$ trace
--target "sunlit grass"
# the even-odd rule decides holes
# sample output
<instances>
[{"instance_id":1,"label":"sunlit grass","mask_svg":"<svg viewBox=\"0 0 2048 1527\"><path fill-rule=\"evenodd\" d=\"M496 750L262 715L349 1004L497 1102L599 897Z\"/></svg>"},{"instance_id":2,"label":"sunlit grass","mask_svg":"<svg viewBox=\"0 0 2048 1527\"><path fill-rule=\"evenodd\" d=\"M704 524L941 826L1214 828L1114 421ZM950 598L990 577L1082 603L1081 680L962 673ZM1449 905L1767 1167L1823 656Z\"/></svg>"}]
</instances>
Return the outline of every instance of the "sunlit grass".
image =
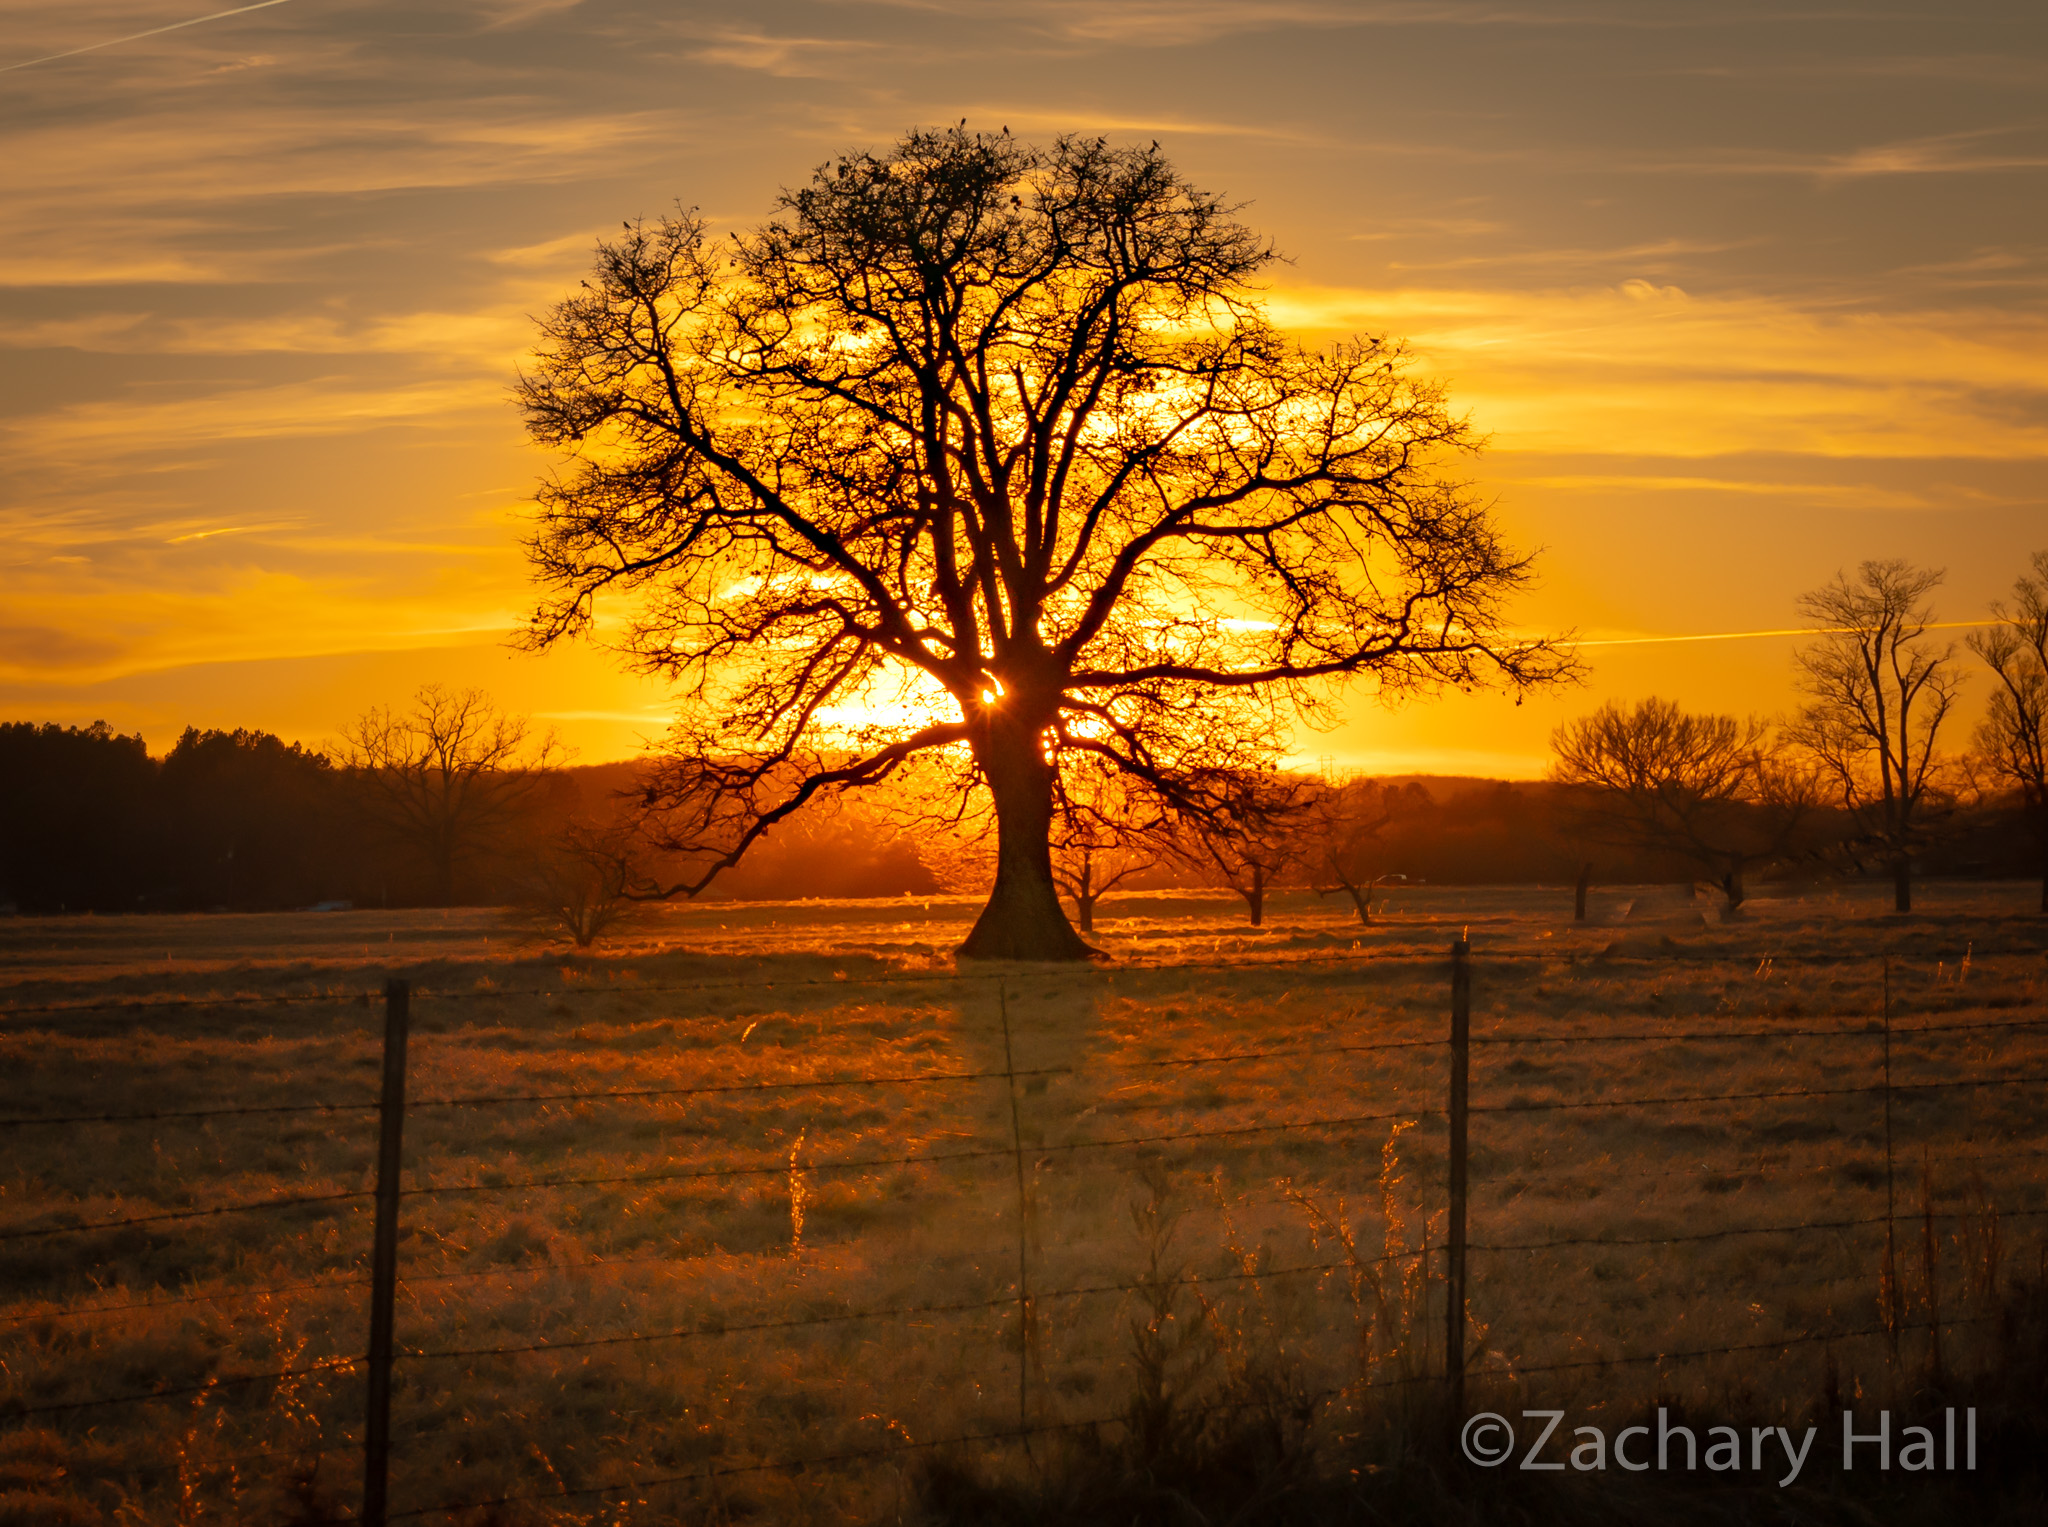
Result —
<instances>
[{"instance_id":1,"label":"sunlit grass","mask_svg":"<svg viewBox=\"0 0 2048 1527\"><path fill-rule=\"evenodd\" d=\"M523 1495L1004 1431L1018 1424L1020 1361L1034 1426L1119 1414L1149 1392L1195 1395L1266 1372L1350 1394L1319 1413L1339 1433L1364 1424L1366 1390L1441 1367L1442 1291L1413 1252L1442 1244L1444 1052L1437 1045L1336 1051L1444 1036L1447 938L1468 928L1477 954L1475 1033L1682 1036L1759 1028L1776 1037L1474 1048L1473 1103L1482 1110L1633 1096L1814 1089L1825 1096L1642 1108L1477 1113L1473 1122L1473 1242L1660 1237L1884 1213L1882 1106L1874 1082L1887 955L1896 1026L2041 1018L2041 938L2024 888L1931 886L1910 921L1846 891L1767 897L1726 925L1666 892L1596 897L1600 926L1573 926L1569 891L1408 889L1370 930L1305 897L1284 897L1257 931L1215 896L1154 895L1104 903L1104 969L955 971L947 954L976 909L969 900L700 906L652 912L599 955L577 959L487 912L19 921L0 924L1 1007L186 998L191 1005L0 1016L12 1115L373 1100L382 1009L359 998L398 972L414 986L413 1099L1001 1072L1005 1016L1014 1042L1034 1314L1027 1343L1016 1305L1017 1197L1008 1083L998 1078L413 1110L407 1122L407 1186L456 1189L404 1201L400 1348L436 1354L815 1319L773 1329L499 1355L401 1358L396 1375L394 1507ZM0 1407L43 1406L313 1365L363 1348L370 1211L363 1201L0 1242ZM1785 1236L1473 1254L1472 1324L1481 1379L1555 1364L1791 1340L1877 1321L1882 1226ZM0 1424L0 1519L281 1520L354 1508L361 1373L336 1372ZM0 1171L0 1231L368 1187L375 1117L361 1112L11 1129ZM1944 1088L1894 1096L1900 1236L1919 1236L1922 1148L1932 1163L1943 1318L1967 1318L1996 1297L1986 1262L2032 1259L2048 1190L2041 1088ZM665 1521L698 1508L790 1520L894 1517L914 1496L915 1452L894 1461L505 1507L505 1521ZM1809 1402L1831 1349L1810 1343L1709 1361L1573 1369L1541 1381L1590 1415L1620 1412L1656 1393L1750 1394L1756 1419ZM1895 1036L1897 1083L2048 1074L2048 1028ZM1841 1370L1880 1381L1887 1344L1863 1339L1831 1351ZM519 1189L521 1182L742 1169L748 1174ZM977 1151L986 1157L835 1170L836 1160ZM1907 1318L1925 1320L1922 1262L1902 1258ZM1356 1117L1354 1126L1256 1132L1277 1122ZM1147 1347L1169 1317L1206 1335ZM225 1004L219 998L321 995L348 1000ZM1098 1151L1090 1141L1202 1136Z\"/></svg>"}]
</instances>

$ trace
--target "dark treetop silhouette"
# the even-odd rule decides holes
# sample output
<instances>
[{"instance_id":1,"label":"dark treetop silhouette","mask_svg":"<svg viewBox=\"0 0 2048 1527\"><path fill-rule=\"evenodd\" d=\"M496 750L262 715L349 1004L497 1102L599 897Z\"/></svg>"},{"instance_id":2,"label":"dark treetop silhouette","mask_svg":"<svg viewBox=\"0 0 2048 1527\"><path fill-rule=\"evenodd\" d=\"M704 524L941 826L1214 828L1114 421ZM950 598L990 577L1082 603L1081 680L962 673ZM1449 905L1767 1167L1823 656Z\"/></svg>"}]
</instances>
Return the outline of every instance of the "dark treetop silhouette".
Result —
<instances>
[{"instance_id":1,"label":"dark treetop silhouette","mask_svg":"<svg viewBox=\"0 0 2048 1527\"><path fill-rule=\"evenodd\" d=\"M1552 679L1565 665L1555 647L1502 637L1501 603L1527 576L1480 506L1437 463L1473 441L1434 385L1410 377L1400 345L1369 338L1311 352L1271 328L1249 282L1274 256L1220 199L1188 186L1157 151L1065 138L1047 150L954 128L829 163L760 230L719 241L689 213L635 225L600 249L594 278L550 314L520 394L532 436L574 458L542 491L529 552L547 594L530 623L536 646L590 628L600 594L629 595L621 648L639 670L681 682L692 702L651 795L665 843L694 866L660 894L695 894L787 815L815 799L878 782L933 751L965 752L993 799L999 838L995 887L962 955L1075 959L1091 953L1061 912L1047 851L1059 770L1084 754L1107 762L1177 812L1209 812L1244 771L1274 764L1295 711L1326 720L1333 698L1322 681L1367 672L1383 690Z\"/></svg>"},{"instance_id":2,"label":"dark treetop silhouette","mask_svg":"<svg viewBox=\"0 0 2048 1527\"><path fill-rule=\"evenodd\" d=\"M1978 755L1994 782L2016 791L2035 844L2042 879L2040 911L2048 914L2048 550L2031 557L2031 572L2016 579L2012 607L1996 601L1991 609L1999 624L1966 637L1966 643L1993 673L1996 683L1975 736Z\"/></svg>"},{"instance_id":3,"label":"dark treetop silhouette","mask_svg":"<svg viewBox=\"0 0 2048 1527\"><path fill-rule=\"evenodd\" d=\"M1817 826L1820 788L1814 769L1794 754L1763 719L1687 713L1674 703L1653 697L1629 707L1613 701L1554 730L1552 780L1573 788L1579 829L1595 841L1665 853L1689 862L1718 884L1732 913L1747 899L1746 876L1793 855Z\"/></svg>"},{"instance_id":4,"label":"dark treetop silhouette","mask_svg":"<svg viewBox=\"0 0 2048 1527\"><path fill-rule=\"evenodd\" d=\"M1799 686L1809 697L1789 735L1814 758L1852 819L1862 840L1877 849L1893 871L1896 912L1911 911L1912 857L1951 802L1937 745L1940 731L1953 709L1962 680L1953 663L1954 645L1935 646L1925 635L1937 619L1924 599L1946 576L1942 570L1916 568L1899 559L1864 561L1853 581L1844 574L1801 597L1796 608L1819 632L1815 640L1795 653Z\"/></svg>"}]
</instances>

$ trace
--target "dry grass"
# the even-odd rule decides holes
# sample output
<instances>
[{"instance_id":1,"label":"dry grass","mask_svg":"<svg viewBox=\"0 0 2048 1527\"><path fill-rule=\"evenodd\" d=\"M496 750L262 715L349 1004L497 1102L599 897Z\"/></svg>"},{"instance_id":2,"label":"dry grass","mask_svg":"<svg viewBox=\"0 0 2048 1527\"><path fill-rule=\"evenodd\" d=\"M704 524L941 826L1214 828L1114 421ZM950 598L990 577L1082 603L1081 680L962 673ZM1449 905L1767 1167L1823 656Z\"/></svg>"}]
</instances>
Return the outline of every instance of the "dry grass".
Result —
<instances>
[{"instance_id":1,"label":"dry grass","mask_svg":"<svg viewBox=\"0 0 2048 1527\"><path fill-rule=\"evenodd\" d=\"M1569 891L1408 889L1369 931L1308 899L1283 898L1261 931L1216 898L1162 895L1105 904L1103 970L955 972L946 955L975 909L964 901L689 907L650 913L598 957L575 958L487 912L99 918L0 922L0 1009L108 1001L109 1008L0 1015L12 1116L373 1099L380 1009L359 998L395 972L415 982L412 1097L809 1081L848 1075L1001 1072L1006 1015L1018 1068L1032 1321L1016 1310L1018 1185L1010 1155L843 1170L837 1160L1011 1148L1011 1092L1003 1078L414 1111L407 1121L408 1186L476 1189L406 1199L398 1335L414 1353L537 1345L945 1305L981 1307L518 1354L403 1358L396 1375L396 1510L887 1448L1015 1427L1023 1363L1035 1426L1116 1415L1171 1431L1207 1396L1261 1395L1276 1456L1358 1433L1441 1362L1441 1290L1415 1252L1442 1239L1444 1052L1434 1045L1305 1056L1285 1052L1443 1037L1448 936L1470 928L1480 1036L1645 1034L1642 1041L1474 1047L1473 1102L1473 1119L1474 1242L1658 1237L1884 1214L1883 1109L1874 1082L1885 957L1898 1026L2040 1019L2043 933L2025 887L1933 887L1911 920L1884 916L1877 892L1786 893L1725 924L1664 893L1595 897L1606 926L1572 926ZM1678 1395L1767 1424L1802 1408L1828 1376L1875 1391L1930 1362L1928 1312L1967 1323L2034 1259L2048 1194L2045 1086L1901 1091L1895 1097L1901 1339L1802 1340L1880 1322L1884 1228L1473 1254L1477 1371L1597 1419ZM0 1242L0 1412L298 1367L362 1349L370 1212L363 1201ZM0 1422L0 1521L192 1522L345 1515L357 1492L361 1375L341 1372ZM362 1112L7 1129L0 1175L0 1233L367 1186L375 1121ZM922 1451L872 1463L514 1503L450 1521L888 1520L919 1508ZM2048 1075L2048 1026L1895 1037L1896 1083ZM1546 1111L1544 1103L1800 1089L1826 1096ZM531 1189L520 1182L720 1169L749 1174ZM1539 1371L1548 1366L1753 1344L1736 1356ZM1966 1367L1990 1326L1947 1329L1942 1363ZM996 1454L995 1471L1043 1469L1053 1444ZM1275 1122L1358 1116L1354 1126L1254 1132ZM1096 1150L1086 1142L1207 1132L1200 1138ZM1199 1067L1161 1062L1282 1051Z\"/></svg>"}]
</instances>

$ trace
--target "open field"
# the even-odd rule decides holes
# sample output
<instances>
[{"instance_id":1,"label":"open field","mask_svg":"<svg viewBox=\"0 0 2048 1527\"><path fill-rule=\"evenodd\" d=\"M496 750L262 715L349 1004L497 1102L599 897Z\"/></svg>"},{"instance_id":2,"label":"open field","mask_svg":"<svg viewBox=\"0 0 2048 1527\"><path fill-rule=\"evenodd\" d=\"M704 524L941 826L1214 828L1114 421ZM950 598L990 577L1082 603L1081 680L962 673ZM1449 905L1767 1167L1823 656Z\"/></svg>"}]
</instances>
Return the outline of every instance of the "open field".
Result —
<instances>
[{"instance_id":1,"label":"open field","mask_svg":"<svg viewBox=\"0 0 2048 1527\"><path fill-rule=\"evenodd\" d=\"M1571 923L1569 890L1408 888L1370 930L1313 898L1282 896L1256 931L1229 900L1173 894L1105 903L1102 969L952 968L971 902L710 904L654 911L598 957L576 959L490 911L0 921L0 1044L9 1119L331 1104L350 1110L5 1126L0 1184L0 1521L161 1522L345 1517L355 1507L362 1376L334 1365L363 1351L382 980L413 981L392 1506L447 1522L910 1519L924 1443L1015 1428L1049 1426L1124 1414L1135 1392L1197 1402L1276 1378L1323 1400L1310 1429L1334 1437L1441 1365L1441 1221L1444 1204L1448 939L1468 928L1475 953L1471 1240L1477 1382L1591 1418L1627 1418L1656 1399L1771 1425L1803 1415L1829 1374L1867 1394L1928 1359L1932 1312L1952 1366L1997 1337L1987 1315L2014 1273L2034 1273L2048 1220L2048 935L2026 885L1934 885L1906 920L1883 912L1888 889L1768 890L1734 921L1664 888L1596 893L1594 924ZM1897 1366L1879 1326L1888 1193L1881 1063L1887 986L1903 1340ZM322 1198L290 1208L154 1220L275 1197ZM1019 1193L1032 1316L1019 1314ZM880 1453L804 1472L752 1465ZM147 1404L82 1404L165 1389Z\"/></svg>"}]
</instances>

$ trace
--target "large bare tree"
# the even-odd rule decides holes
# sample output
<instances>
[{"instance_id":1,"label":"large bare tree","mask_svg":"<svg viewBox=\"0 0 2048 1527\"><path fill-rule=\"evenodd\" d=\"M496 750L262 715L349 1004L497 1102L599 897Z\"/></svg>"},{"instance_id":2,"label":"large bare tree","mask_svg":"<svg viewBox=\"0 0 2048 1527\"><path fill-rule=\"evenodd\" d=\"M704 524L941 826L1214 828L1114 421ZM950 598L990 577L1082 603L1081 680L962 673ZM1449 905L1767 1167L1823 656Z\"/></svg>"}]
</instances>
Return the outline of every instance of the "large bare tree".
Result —
<instances>
[{"instance_id":1,"label":"large bare tree","mask_svg":"<svg viewBox=\"0 0 2048 1527\"><path fill-rule=\"evenodd\" d=\"M1864 842L1874 847L1893 873L1896 911L1912 910L1912 857L1946 799L1938 743L1941 728L1953 709L1962 678L1953 663L1953 644L1936 644L1925 635L1937 618L1924 599L1944 580L1943 570L1915 568L1900 559L1864 561L1854 581L1839 573L1832 582L1799 598L1797 610L1821 634L1796 654L1799 685L1808 698L1789 734L1811 754L1834 785Z\"/></svg>"},{"instance_id":2,"label":"large bare tree","mask_svg":"<svg viewBox=\"0 0 2048 1527\"><path fill-rule=\"evenodd\" d=\"M1630 708L1613 701L1555 729L1551 778L1572 788L1580 828L1596 840L1671 854L1690 863L1719 885L1731 914L1745 901L1747 874L1788 856L1817 816L1818 794L1811 772L1790 758L1765 720L1684 712L1677 704L1652 697Z\"/></svg>"},{"instance_id":3,"label":"large bare tree","mask_svg":"<svg viewBox=\"0 0 2048 1527\"><path fill-rule=\"evenodd\" d=\"M756 231L718 239L691 213L635 225L600 248L595 275L548 316L521 395L532 437L572 458L542 489L529 555L547 592L530 625L538 646L590 629L601 598L625 611L617 644L639 670L677 682L689 703L655 793L669 845L700 866L665 892L692 895L807 801L881 781L935 750L964 755L993 799L999 839L992 892L962 955L1075 959L1092 954L1061 913L1048 850L1059 771L1076 756L1103 760L1179 812L1213 813L1243 770L1272 766L1298 717L1329 718L1338 679L1364 674L1382 691L1545 681L1565 667L1557 648L1504 635L1503 606L1528 571L1445 461L1475 441L1398 344L1375 337L1309 350L1273 328L1253 282L1275 257L1220 198L1188 185L1157 150L1066 138L1046 150L961 129L912 133L892 149L833 160Z\"/></svg>"},{"instance_id":4,"label":"large bare tree","mask_svg":"<svg viewBox=\"0 0 2048 1527\"><path fill-rule=\"evenodd\" d=\"M2040 856L2042 872L2041 911L2048 914L2048 550L2033 554L2031 574L2023 574L2015 581L2013 605L1995 603L1991 609L1999 624L1966 637L1967 644L1991 669L1997 682L1975 736L1977 754L1993 778L2017 793Z\"/></svg>"}]
</instances>

